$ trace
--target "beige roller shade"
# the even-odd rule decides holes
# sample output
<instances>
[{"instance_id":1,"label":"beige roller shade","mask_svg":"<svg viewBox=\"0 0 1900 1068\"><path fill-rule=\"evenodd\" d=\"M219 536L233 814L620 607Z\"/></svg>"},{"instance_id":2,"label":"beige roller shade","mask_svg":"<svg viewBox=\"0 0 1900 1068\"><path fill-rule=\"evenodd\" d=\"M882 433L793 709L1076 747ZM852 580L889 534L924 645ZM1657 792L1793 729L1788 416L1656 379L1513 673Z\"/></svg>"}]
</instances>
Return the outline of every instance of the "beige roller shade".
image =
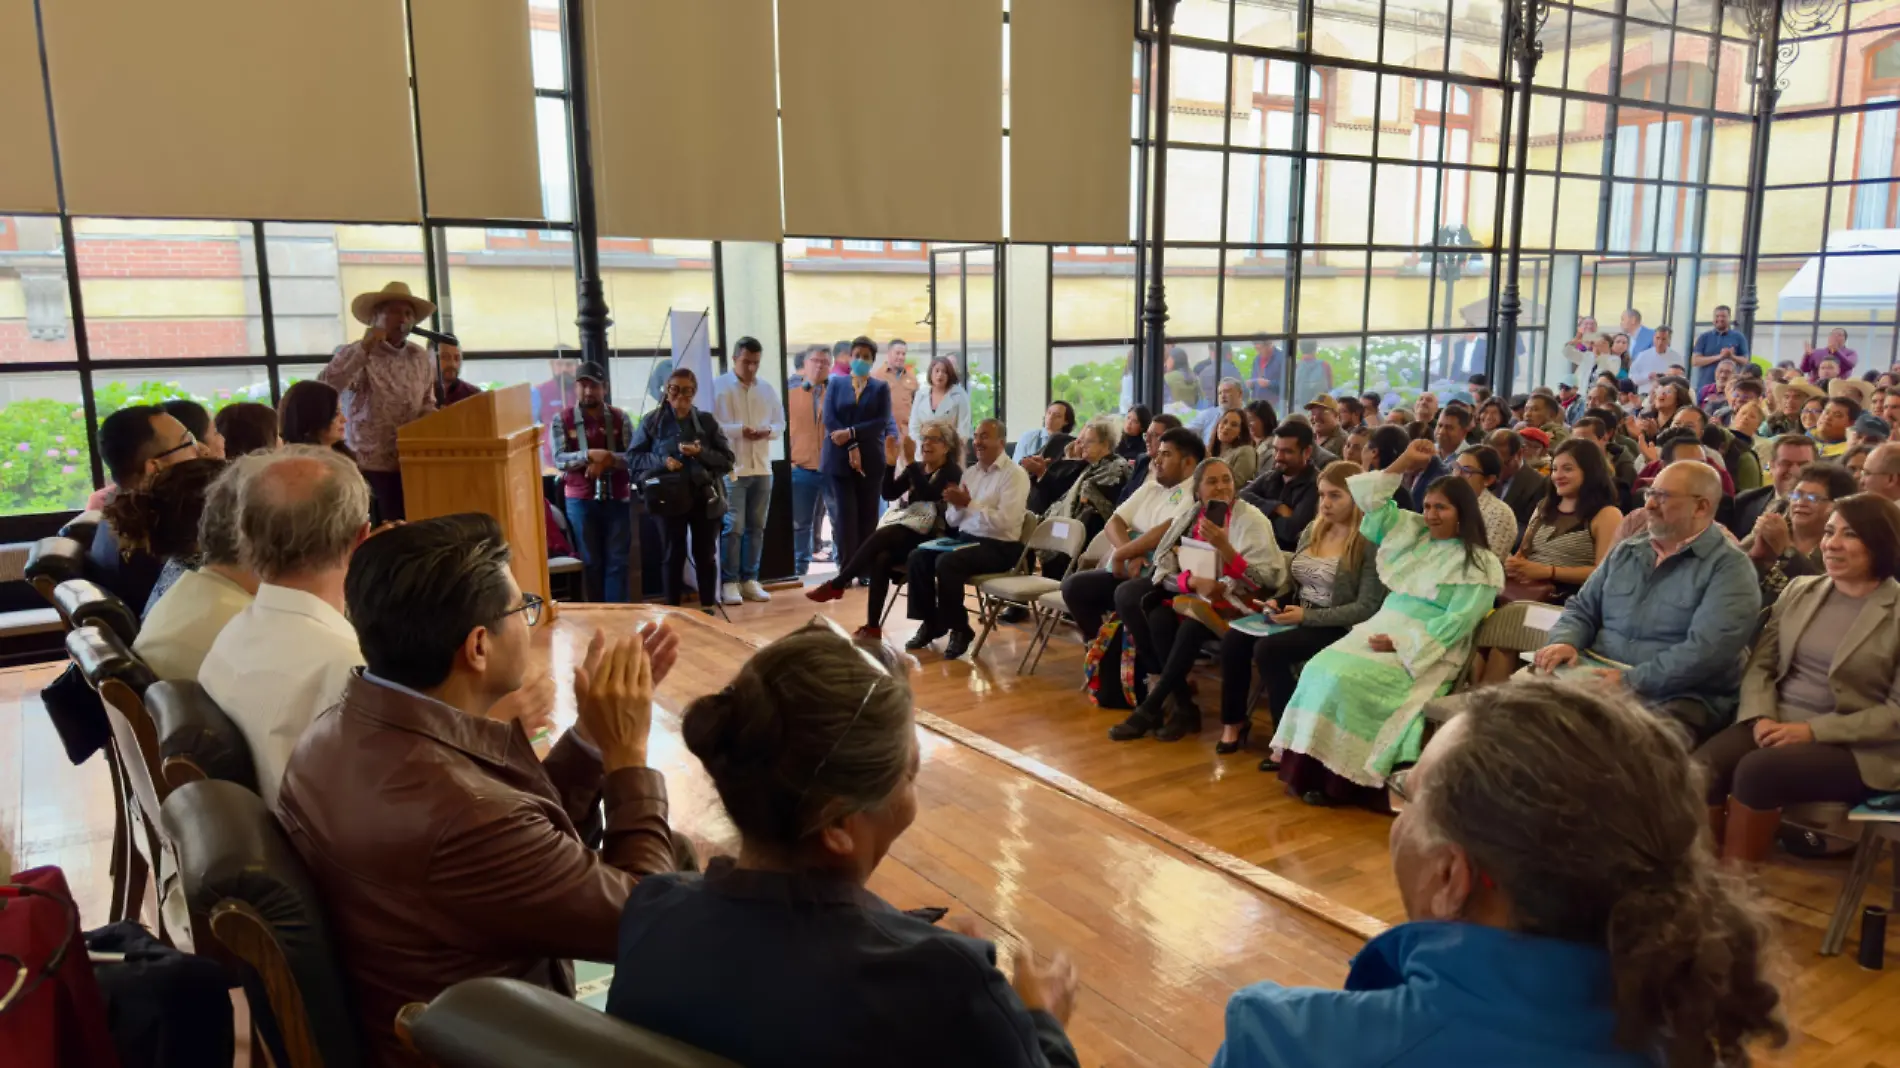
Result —
<instances>
[{"instance_id":1,"label":"beige roller shade","mask_svg":"<svg viewBox=\"0 0 1900 1068\"><path fill-rule=\"evenodd\" d=\"M527 3L522 0L410 0L425 180L431 216L470 219L533 219L545 216L540 186Z\"/></svg>"},{"instance_id":2,"label":"beige roller shade","mask_svg":"<svg viewBox=\"0 0 1900 1068\"><path fill-rule=\"evenodd\" d=\"M779 16L780 72L786 229L798 235L991 241L1002 237L1001 86L1002 14L1000 0L781 0Z\"/></svg>"},{"instance_id":3,"label":"beige roller shade","mask_svg":"<svg viewBox=\"0 0 1900 1068\"><path fill-rule=\"evenodd\" d=\"M405 20L401 0L44 0L43 15L67 206L74 214L301 220L418 221L420 212L407 73Z\"/></svg>"},{"instance_id":4,"label":"beige roller shade","mask_svg":"<svg viewBox=\"0 0 1900 1068\"><path fill-rule=\"evenodd\" d=\"M0 147L0 202L0 212L57 212L58 202L33 0L0 0Z\"/></svg>"},{"instance_id":5,"label":"beige roller shade","mask_svg":"<svg viewBox=\"0 0 1900 1068\"><path fill-rule=\"evenodd\" d=\"M628 237L778 241L782 236L779 202L777 129L775 118L772 0L593 0L588 38L597 209L602 234Z\"/></svg>"},{"instance_id":6,"label":"beige roller shade","mask_svg":"<svg viewBox=\"0 0 1900 1068\"><path fill-rule=\"evenodd\" d=\"M1014 0L1011 11L1010 114L1010 170L1011 238L1015 241L1112 245L1130 241L1130 178L1133 23L1127 4L1087 0Z\"/></svg>"}]
</instances>

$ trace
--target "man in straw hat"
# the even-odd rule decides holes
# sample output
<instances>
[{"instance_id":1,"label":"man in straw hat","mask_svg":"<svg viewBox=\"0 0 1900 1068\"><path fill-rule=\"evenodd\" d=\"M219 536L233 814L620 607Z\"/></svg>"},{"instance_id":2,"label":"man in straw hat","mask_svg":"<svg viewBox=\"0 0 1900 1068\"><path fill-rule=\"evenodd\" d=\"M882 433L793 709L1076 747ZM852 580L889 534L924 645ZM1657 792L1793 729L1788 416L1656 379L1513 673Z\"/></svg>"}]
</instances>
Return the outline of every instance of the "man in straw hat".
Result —
<instances>
[{"instance_id":1,"label":"man in straw hat","mask_svg":"<svg viewBox=\"0 0 1900 1068\"><path fill-rule=\"evenodd\" d=\"M412 294L404 282L390 282L379 291L358 294L351 303L351 315L369 327L362 339L339 348L317 378L346 394L347 441L368 481L381 521L404 519L403 493L399 469L396 429L436 409L434 365L425 351L407 339L414 325L434 312L433 304Z\"/></svg>"}]
</instances>

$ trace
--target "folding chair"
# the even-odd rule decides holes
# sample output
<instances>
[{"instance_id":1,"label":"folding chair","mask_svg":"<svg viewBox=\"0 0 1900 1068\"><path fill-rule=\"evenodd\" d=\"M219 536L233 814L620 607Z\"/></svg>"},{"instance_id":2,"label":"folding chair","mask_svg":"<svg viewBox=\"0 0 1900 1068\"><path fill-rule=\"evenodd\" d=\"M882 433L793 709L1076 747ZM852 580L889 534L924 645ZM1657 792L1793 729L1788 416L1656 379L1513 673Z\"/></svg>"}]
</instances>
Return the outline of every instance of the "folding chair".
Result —
<instances>
[{"instance_id":1,"label":"folding chair","mask_svg":"<svg viewBox=\"0 0 1900 1068\"><path fill-rule=\"evenodd\" d=\"M1848 821L1862 825L1860 840L1819 950L1822 956L1836 956L1841 950L1849 925L1860 910L1860 902L1881 858L1883 847L1900 842L1900 824L1893 813L1870 808L1864 804L1854 808L1847 816ZM1900 908L1900 878L1896 878L1893 905ZM1900 859L1900 848L1896 848L1893 855Z\"/></svg>"},{"instance_id":2,"label":"folding chair","mask_svg":"<svg viewBox=\"0 0 1900 1068\"><path fill-rule=\"evenodd\" d=\"M1030 611L1037 627L1018 666L1018 675L1033 674L1055 630L1065 621L1073 622L1058 585L1057 589L1043 593L1030 604ZM1105 529L1096 535L1085 550L1074 561L1071 572L1093 568L1112 551Z\"/></svg>"},{"instance_id":3,"label":"folding chair","mask_svg":"<svg viewBox=\"0 0 1900 1068\"><path fill-rule=\"evenodd\" d=\"M1046 593L1060 591L1061 579L1053 579L1034 573L1038 551L1064 555L1070 560L1064 576L1073 571L1085 544L1086 529L1081 519L1049 518L1030 529L1036 518L1028 515L1025 521L1026 534L1024 548L1014 569L1010 572L975 577L971 583L976 593L983 626L970 655L978 655L1005 608L1013 606L1028 610Z\"/></svg>"}]
</instances>

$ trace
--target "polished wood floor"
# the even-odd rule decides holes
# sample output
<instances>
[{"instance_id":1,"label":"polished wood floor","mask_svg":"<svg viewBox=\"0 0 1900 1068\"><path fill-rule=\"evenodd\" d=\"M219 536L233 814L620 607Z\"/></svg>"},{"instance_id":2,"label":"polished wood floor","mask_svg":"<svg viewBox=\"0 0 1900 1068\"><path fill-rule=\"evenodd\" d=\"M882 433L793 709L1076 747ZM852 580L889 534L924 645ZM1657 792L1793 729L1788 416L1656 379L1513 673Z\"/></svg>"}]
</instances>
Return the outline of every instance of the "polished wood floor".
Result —
<instances>
[{"instance_id":1,"label":"polished wood floor","mask_svg":"<svg viewBox=\"0 0 1900 1068\"><path fill-rule=\"evenodd\" d=\"M1179 743L1110 743L1105 732L1119 715L1095 709L1080 692L1080 649L1072 637L1058 637L1034 677L1014 672L1028 630L1005 626L993 636L978 662L946 663L934 651L922 654L913 681L926 730L919 820L878 873L875 888L902 907L935 903L974 913L1006 957L1021 937L1042 953L1063 947L1078 956L1086 987L1072 1028L1087 1065L1205 1064L1219 1043L1222 1003L1234 987L1257 980L1334 985L1361 936L1402 918L1385 851L1389 819L1355 811L1311 809L1288 797L1254 766L1260 753L1214 757L1211 732ZM1780 920L1781 967L1797 1042L1763 1064L1900 1067L1900 977L1857 968L1852 942L1840 958L1814 953L1845 863L1783 860L1764 870L1761 887ZM111 809L103 767L68 765L36 696L56 671L50 666L0 671L0 841L21 865L64 865L88 917L103 915ZM767 605L733 606L731 630L690 615L679 622L691 637L680 667L663 689L652 759L668 773L677 824L714 849L732 838L709 787L678 739L677 712L692 695L721 686L752 646L805 624L818 609L790 589ZM568 607L538 649L559 679L571 669L576 644L593 625L630 626L644 611ZM847 627L863 622L863 593L823 608ZM899 641L910 633L900 601L887 636ZM1199 682L1209 709L1219 683L1209 675ZM1869 893L1872 902L1889 892L1883 877Z\"/></svg>"}]
</instances>

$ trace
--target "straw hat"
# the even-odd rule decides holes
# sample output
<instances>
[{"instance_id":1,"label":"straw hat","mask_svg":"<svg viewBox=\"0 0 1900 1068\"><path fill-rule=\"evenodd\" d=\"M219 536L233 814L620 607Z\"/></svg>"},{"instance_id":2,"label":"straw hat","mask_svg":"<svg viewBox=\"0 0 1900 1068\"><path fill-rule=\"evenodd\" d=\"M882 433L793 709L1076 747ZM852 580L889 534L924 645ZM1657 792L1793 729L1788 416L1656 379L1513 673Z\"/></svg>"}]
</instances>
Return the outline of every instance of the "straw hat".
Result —
<instances>
[{"instance_id":1,"label":"straw hat","mask_svg":"<svg viewBox=\"0 0 1900 1068\"><path fill-rule=\"evenodd\" d=\"M1829 380L1827 394L1830 398L1849 397L1862 407L1866 407L1873 388L1872 384L1859 379L1843 378Z\"/></svg>"},{"instance_id":2,"label":"straw hat","mask_svg":"<svg viewBox=\"0 0 1900 1068\"><path fill-rule=\"evenodd\" d=\"M382 290L360 294L353 299L350 306L353 318L366 325L371 324L375 308L385 303L401 301L409 303L414 310L414 317L418 322L434 314L435 306L428 301L412 294L406 283L394 281L385 285Z\"/></svg>"}]
</instances>

